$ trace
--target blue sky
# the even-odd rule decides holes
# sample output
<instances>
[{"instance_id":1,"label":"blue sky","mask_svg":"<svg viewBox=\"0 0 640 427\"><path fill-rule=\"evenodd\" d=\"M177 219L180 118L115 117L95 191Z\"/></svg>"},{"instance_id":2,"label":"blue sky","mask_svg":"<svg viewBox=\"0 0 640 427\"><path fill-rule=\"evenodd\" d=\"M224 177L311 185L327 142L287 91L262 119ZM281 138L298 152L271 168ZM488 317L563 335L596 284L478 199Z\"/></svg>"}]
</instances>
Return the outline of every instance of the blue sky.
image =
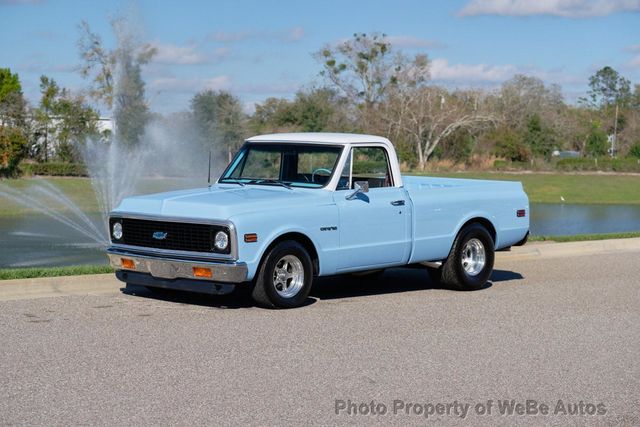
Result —
<instances>
[{"instance_id":1,"label":"blue sky","mask_svg":"<svg viewBox=\"0 0 640 427\"><path fill-rule=\"evenodd\" d=\"M337 0L307 1L163 1L141 0L134 2L51 0L0 0L0 67L8 67L19 74L26 95L32 103L37 103L39 75L45 74L56 79L61 86L80 91L88 85L76 71L79 60L76 44L80 20L86 20L94 31L100 33L109 47L115 44L108 18L122 13L135 23L141 39L158 47L158 56L144 71L151 110L163 113L185 110L193 94L206 88L230 90L241 98L247 109L270 96L291 97L299 88L323 80L319 76L320 66L311 55L323 46L348 38L355 32L385 32L394 46L410 54L418 52L427 53L431 61L431 71L433 82L451 87L495 87L518 72L533 75L549 83L560 84L569 102L584 94L590 74L605 65L611 65L634 83L640 83L640 0L484 0L432 1L406 0L384 1Z\"/></svg>"}]
</instances>

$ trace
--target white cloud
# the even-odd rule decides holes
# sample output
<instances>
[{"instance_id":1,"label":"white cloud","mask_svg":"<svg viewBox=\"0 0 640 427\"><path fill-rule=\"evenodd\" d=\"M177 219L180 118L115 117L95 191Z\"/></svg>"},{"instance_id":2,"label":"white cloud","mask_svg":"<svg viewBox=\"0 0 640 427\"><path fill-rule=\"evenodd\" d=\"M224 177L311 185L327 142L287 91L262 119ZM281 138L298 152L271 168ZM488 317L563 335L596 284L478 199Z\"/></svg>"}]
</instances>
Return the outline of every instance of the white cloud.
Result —
<instances>
[{"instance_id":1,"label":"white cloud","mask_svg":"<svg viewBox=\"0 0 640 427\"><path fill-rule=\"evenodd\" d=\"M516 74L517 68L512 65L498 65L476 64L451 64L445 59L437 58L431 61L430 68L431 76L433 80L453 81L462 82L499 82L507 79Z\"/></svg>"},{"instance_id":2,"label":"white cloud","mask_svg":"<svg viewBox=\"0 0 640 427\"><path fill-rule=\"evenodd\" d=\"M180 46L172 44L154 43L157 52L153 59L154 62L162 64L195 65L216 62L228 54L228 48L220 48L208 53L199 52L194 44L184 46Z\"/></svg>"},{"instance_id":3,"label":"white cloud","mask_svg":"<svg viewBox=\"0 0 640 427\"><path fill-rule=\"evenodd\" d=\"M154 62L166 64L200 64L205 62L205 58L203 54L197 52L195 46L179 46L171 44L165 44L157 43L153 46L158 50L154 58Z\"/></svg>"},{"instance_id":4,"label":"white cloud","mask_svg":"<svg viewBox=\"0 0 640 427\"><path fill-rule=\"evenodd\" d=\"M390 42L393 47L398 48L417 48L436 49L445 47L445 45L439 41L433 40L424 39L412 36L402 35L397 36L388 36L386 41Z\"/></svg>"},{"instance_id":5,"label":"white cloud","mask_svg":"<svg viewBox=\"0 0 640 427\"><path fill-rule=\"evenodd\" d=\"M628 46L625 50L628 52L635 53L640 53L640 44L634 44L636 45L632 45Z\"/></svg>"},{"instance_id":6,"label":"white cloud","mask_svg":"<svg viewBox=\"0 0 640 427\"><path fill-rule=\"evenodd\" d=\"M604 16L620 12L640 12L640 0L471 0L459 11L458 15L463 16L488 15L525 16L536 15L550 15L571 18L582 18Z\"/></svg>"},{"instance_id":7,"label":"white cloud","mask_svg":"<svg viewBox=\"0 0 640 427\"><path fill-rule=\"evenodd\" d=\"M247 94L272 95L276 94L283 95L289 95L294 93L302 86L296 82L285 82L283 83L273 83L251 84L238 85L238 86L233 88L235 92Z\"/></svg>"},{"instance_id":8,"label":"white cloud","mask_svg":"<svg viewBox=\"0 0 640 427\"><path fill-rule=\"evenodd\" d=\"M503 82L511 78L517 74L523 74L540 78L547 83L551 83L571 85L583 83L584 77L566 73L561 69L543 70L532 67L525 67L508 64L499 65L477 64L451 64L445 59L441 58L437 58L431 61L430 75L434 81L440 81L449 83L464 84L495 84Z\"/></svg>"},{"instance_id":9,"label":"white cloud","mask_svg":"<svg viewBox=\"0 0 640 427\"><path fill-rule=\"evenodd\" d=\"M631 53L632 57L627 61L626 66L627 66L633 69L640 69L640 44L634 44L636 45L631 45L625 48L625 51Z\"/></svg>"},{"instance_id":10,"label":"white cloud","mask_svg":"<svg viewBox=\"0 0 640 427\"><path fill-rule=\"evenodd\" d=\"M276 31L264 31L250 30L234 32L226 32L220 31L208 36L208 39L214 41L224 43L232 43L258 39L261 40L287 42L296 42L305 37L305 31L303 27L298 26L289 29Z\"/></svg>"},{"instance_id":11,"label":"white cloud","mask_svg":"<svg viewBox=\"0 0 640 427\"><path fill-rule=\"evenodd\" d=\"M295 42L303 38L305 34L304 28L302 27L293 27L289 32L287 37L287 41Z\"/></svg>"},{"instance_id":12,"label":"white cloud","mask_svg":"<svg viewBox=\"0 0 640 427\"><path fill-rule=\"evenodd\" d=\"M246 40L251 37L252 33L247 31L235 32L227 32L219 31L214 34L210 35L209 38L214 41L228 43L237 42Z\"/></svg>"},{"instance_id":13,"label":"white cloud","mask_svg":"<svg viewBox=\"0 0 640 427\"><path fill-rule=\"evenodd\" d=\"M189 92L195 92L206 89L217 90L226 90L230 88L231 84L230 76L224 75L208 78L190 78L162 77L151 80L150 87L153 91Z\"/></svg>"}]
</instances>

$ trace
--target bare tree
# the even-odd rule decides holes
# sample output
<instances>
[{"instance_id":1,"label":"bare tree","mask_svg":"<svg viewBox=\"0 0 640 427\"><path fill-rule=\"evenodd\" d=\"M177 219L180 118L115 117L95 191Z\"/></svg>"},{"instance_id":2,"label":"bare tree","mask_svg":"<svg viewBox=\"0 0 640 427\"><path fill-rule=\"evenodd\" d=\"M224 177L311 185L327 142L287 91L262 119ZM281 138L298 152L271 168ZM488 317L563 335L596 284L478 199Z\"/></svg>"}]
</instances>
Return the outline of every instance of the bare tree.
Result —
<instances>
[{"instance_id":1,"label":"bare tree","mask_svg":"<svg viewBox=\"0 0 640 427\"><path fill-rule=\"evenodd\" d=\"M415 148L418 159L418 165L421 170L425 169L428 159L439 144L446 138L459 129L471 129L495 123L495 117L481 112L480 107L481 100L479 92L458 92L450 93L446 89L435 86L411 88L408 90L396 91L390 98L386 108L385 118L392 133L405 135Z\"/></svg>"},{"instance_id":2,"label":"bare tree","mask_svg":"<svg viewBox=\"0 0 640 427\"><path fill-rule=\"evenodd\" d=\"M553 85L545 86L544 82L538 78L524 75L515 75L514 77L503 83L500 89L492 107L500 117L501 121L508 126L519 128L525 126L529 119L536 114L543 116L555 115L564 105L563 99L559 85Z\"/></svg>"},{"instance_id":3,"label":"bare tree","mask_svg":"<svg viewBox=\"0 0 640 427\"><path fill-rule=\"evenodd\" d=\"M337 46L326 46L315 54L316 59L322 63L323 67L321 74L327 77L331 83L353 103L357 105L364 129L367 130L375 120L374 116L379 106L385 99L394 87L406 85L418 86L428 80L429 75L427 55L418 54L411 60L400 52L393 55L391 45L385 34L371 34L355 33L353 38L343 42Z\"/></svg>"}]
</instances>

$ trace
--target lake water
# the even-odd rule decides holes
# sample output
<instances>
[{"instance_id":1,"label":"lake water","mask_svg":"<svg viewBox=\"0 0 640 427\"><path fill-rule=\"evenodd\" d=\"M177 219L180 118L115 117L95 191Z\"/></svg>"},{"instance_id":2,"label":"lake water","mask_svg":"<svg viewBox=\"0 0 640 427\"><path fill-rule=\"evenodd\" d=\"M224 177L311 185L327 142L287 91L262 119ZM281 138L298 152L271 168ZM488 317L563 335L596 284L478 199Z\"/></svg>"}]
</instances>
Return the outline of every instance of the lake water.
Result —
<instances>
[{"instance_id":1,"label":"lake water","mask_svg":"<svg viewBox=\"0 0 640 427\"><path fill-rule=\"evenodd\" d=\"M89 240L81 234L47 217L39 215L28 215L14 218L4 218L0 220L0 268L19 267L60 266L84 264L107 264L107 259L102 248ZM640 205L569 205L531 204L531 234L536 235L568 235L588 233L602 233L640 231ZM101 226L101 217L97 214L91 218L97 225Z\"/></svg>"}]
</instances>

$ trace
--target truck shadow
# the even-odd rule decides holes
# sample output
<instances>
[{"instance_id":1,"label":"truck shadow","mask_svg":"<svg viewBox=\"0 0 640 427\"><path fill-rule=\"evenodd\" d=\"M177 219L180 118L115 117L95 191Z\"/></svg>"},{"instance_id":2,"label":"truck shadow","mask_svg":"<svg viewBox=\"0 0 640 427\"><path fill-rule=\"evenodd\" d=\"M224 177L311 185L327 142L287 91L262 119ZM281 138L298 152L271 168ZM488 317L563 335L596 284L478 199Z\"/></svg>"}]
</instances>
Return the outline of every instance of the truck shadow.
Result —
<instances>
[{"instance_id":1,"label":"truck shadow","mask_svg":"<svg viewBox=\"0 0 640 427\"><path fill-rule=\"evenodd\" d=\"M349 275L328 277L318 279L311 291L310 296L321 300L374 295L387 294L435 289L448 289L430 279L426 270L414 268L396 268L386 270L383 274L364 276L353 276ZM496 282L524 279L522 275L513 271L501 270L494 270L487 285L482 290L488 289Z\"/></svg>"},{"instance_id":2,"label":"truck shadow","mask_svg":"<svg viewBox=\"0 0 640 427\"><path fill-rule=\"evenodd\" d=\"M431 280L424 269L396 268L387 270L383 273L377 275L357 276L345 275L325 277L317 279L304 306L309 306L320 300L326 300L364 296L388 294L436 289L444 289L441 285ZM152 291L142 286L128 285L120 290L126 294L155 300L159 300L186 305L195 305L214 308L227 309L234 309L256 307L250 296L250 290L248 286L239 288L231 294L222 296L215 296L167 290ZM519 280L523 279L522 275L513 271L501 270L494 270L489 282L483 290L489 288L496 282Z\"/></svg>"},{"instance_id":3,"label":"truck shadow","mask_svg":"<svg viewBox=\"0 0 640 427\"><path fill-rule=\"evenodd\" d=\"M170 302L185 305L194 305L213 308L228 309L249 308L255 306L247 289L241 289L227 295L211 295L188 292L184 292L165 289L151 290L143 286L127 284L128 285L120 290L125 294L155 300Z\"/></svg>"}]
</instances>

